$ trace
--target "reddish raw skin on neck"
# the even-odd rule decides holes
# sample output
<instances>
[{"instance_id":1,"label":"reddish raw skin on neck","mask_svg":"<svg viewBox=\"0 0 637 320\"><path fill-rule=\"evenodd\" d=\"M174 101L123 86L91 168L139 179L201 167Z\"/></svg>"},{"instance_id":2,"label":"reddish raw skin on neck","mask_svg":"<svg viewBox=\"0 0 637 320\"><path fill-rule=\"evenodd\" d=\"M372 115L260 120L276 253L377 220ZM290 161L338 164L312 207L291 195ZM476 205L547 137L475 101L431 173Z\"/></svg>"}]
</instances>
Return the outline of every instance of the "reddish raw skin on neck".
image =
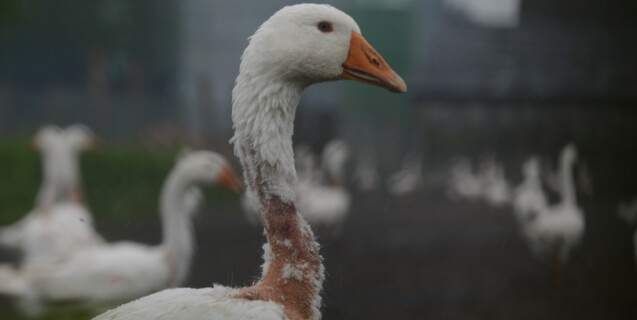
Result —
<instances>
[{"instance_id":1,"label":"reddish raw skin on neck","mask_svg":"<svg viewBox=\"0 0 637 320\"><path fill-rule=\"evenodd\" d=\"M272 260L267 271L259 282L250 287L243 288L236 297L255 300L273 301L283 306L286 314L291 319L308 319L312 317L313 312L312 308L316 293L316 284L315 277L319 275L321 267L321 258L318 251L318 246L314 240L311 232L303 234L301 228L295 206L293 202L283 202L279 197L265 194L262 185L262 175L258 167L256 173L251 171L249 166L243 161L244 168L251 190L256 190L259 201L264 211L259 213L266 231L267 239L272 251ZM293 277L284 279L283 271L286 264L300 265L304 264L308 265L302 271L301 281ZM254 151L249 154L243 149L243 154L253 160L255 156ZM285 240L291 241L291 246L284 245Z\"/></svg>"}]
</instances>

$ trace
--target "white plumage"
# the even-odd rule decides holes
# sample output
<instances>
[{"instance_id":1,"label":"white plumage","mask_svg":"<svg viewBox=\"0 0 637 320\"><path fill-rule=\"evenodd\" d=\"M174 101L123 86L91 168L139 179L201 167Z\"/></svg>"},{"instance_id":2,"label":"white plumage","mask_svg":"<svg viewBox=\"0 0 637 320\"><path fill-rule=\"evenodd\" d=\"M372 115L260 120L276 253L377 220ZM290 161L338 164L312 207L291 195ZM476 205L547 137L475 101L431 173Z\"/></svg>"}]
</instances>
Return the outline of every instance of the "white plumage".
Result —
<instances>
[{"instance_id":1,"label":"white plumage","mask_svg":"<svg viewBox=\"0 0 637 320\"><path fill-rule=\"evenodd\" d=\"M216 285L212 288L205 288L199 289L183 288L169 289L134 301L97 318L101 320L138 320L142 319L165 320L172 320L176 319L185 320L219 319L230 320L278 320L286 318L282 305L273 302L255 301L234 298L240 290Z\"/></svg>"},{"instance_id":2,"label":"white plumage","mask_svg":"<svg viewBox=\"0 0 637 320\"><path fill-rule=\"evenodd\" d=\"M233 187L240 182L231 172L224 158L214 152L198 151L182 157L174 167L162 189L160 207L163 230L163 242L159 247L125 241L84 248L40 262L34 261L25 264L11 273L6 269L0 275L0 292L14 296L19 299L25 312L37 313L43 310L49 303L73 301L80 307L100 310L166 288L181 284L187 276L193 251L191 217L201 198L196 186L216 182Z\"/></svg>"},{"instance_id":3,"label":"white plumage","mask_svg":"<svg viewBox=\"0 0 637 320\"><path fill-rule=\"evenodd\" d=\"M533 218L534 215L543 210L545 210L548 204L544 193L542 189L542 185L540 177L540 173L539 160L535 157L531 157L523 164L523 182L514 189L513 206L514 212L520 221Z\"/></svg>"},{"instance_id":4,"label":"white plumage","mask_svg":"<svg viewBox=\"0 0 637 320\"><path fill-rule=\"evenodd\" d=\"M395 196L403 195L412 192L422 185L422 156L419 154L410 154L403 159L401 169L397 172L391 175L388 180L388 189L389 193Z\"/></svg>"},{"instance_id":5,"label":"white plumage","mask_svg":"<svg viewBox=\"0 0 637 320\"><path fill-rule=\"evenodd\" d=\"M245 179L252 195L258 199L259 212L268 241L264 247L264 261L261 279L252 286L239 289L216 287L212 289L175 289L158 293L127 304L100 316L95 319L158 319L158 313L168 314L170 319L320 319L321 291L324 278L324 271L318 245L309 226L297 212L295 204L297 179L292 146L293 120L300 97L305 87L317 82L347 78L374 84L398 92L406 92L406 85L362 37L359 28L351 17L329 5L302 4L284 7L262 24L252 37L242 56L239 74L233 92L232 118L235 134L231 140L244 168Z\"/></svg>"},{"instance_id":6,"label":"white plumage","mask_svg":"<svg viewBox=\"0 0 637 320\"><path fill-rule=\"evenodd\" d=\"M585 231L585 222L583 213L577 205L573 177L573 166L576 159L576 150L573 144L568 144L562 151L560 157L560 172L561 202L555 205L545 207L543 210L539 210L535 216L521 221L523 233L532 252L537 256L555 263L556 269L556 281L561 277L561 266L567 262L570 252L580 241Z\"/></svg>"},{"instance_id":7,"label":"white plumage","mask_svg":"<svg viewBox=\"0 0 637 320\"><path fill-rule=\"evenodd\" d=\"M505 177L504 169L501 163L499 163L492 157L487 157L482 164L481 174L482 180L482 195L487 203L495 207L501 207L510 203L511 199L511 193L509 185Z\"/></svg>"},{"instance_id":8,"label":"white plumage","mask_svg":"<svg viewBox=\"0 0 637 320\"><path fill-rule=\"evenodd\" d=\"M21 219L10 226L0 228L0 245L20 249L23 254L23 263L55 257L83 248L95 246L103 243L103 239L95 232L92 215L83 204L79 163L79 153L95 144L92 132L84 126L75 125L69 127L65 130L54 126L47 126L39 130L33 140L34 147L41 151L42 157L42 171L43 179L36 200L36 207Z\"/></svg>"}]
</instances>

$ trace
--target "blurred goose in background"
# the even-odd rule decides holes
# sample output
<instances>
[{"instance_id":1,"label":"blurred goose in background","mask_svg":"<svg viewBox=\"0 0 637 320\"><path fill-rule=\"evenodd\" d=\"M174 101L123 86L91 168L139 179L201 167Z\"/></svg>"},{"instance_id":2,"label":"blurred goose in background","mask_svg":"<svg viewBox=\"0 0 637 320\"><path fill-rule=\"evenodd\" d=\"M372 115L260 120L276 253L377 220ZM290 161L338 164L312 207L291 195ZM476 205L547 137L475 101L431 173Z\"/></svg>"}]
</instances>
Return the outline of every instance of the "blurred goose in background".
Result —
<instances>
[{"instance_id":1,"label":"blurred goose in background","mask_svg":"<svg viewBox=\"0 0 637 320\"><path fill-rule=\"evenodd\" d=\"M349 211L351 203L351 195L345 186L345 178L344 169L345 163L349 157L350 151L349 146L342 140L336 139L327 143L323 151L321 161L321 176L319 180L313 179L299 179L297 185L297 204L299 212L311 226L325 228L334 237L340 236L345 219Z\"/></svg>"},{"instance_id":2,"label":"blurred goose in background","mask_svg":"<svg viewBox=\"0 0 637 320\"><path fill-rule=\"evenodd\" d=\"M513 209L518 221L523 222L533 218L540 212L546 209L547 205L547 200L542 188L542 184L540 176L540 172L539 159L534 156L524 162L522 169L523 173L523 182L515 188L513 199Z\"/></svg>"},{"instance_id":3,"label":"blurred goose in background","mask_svg":"<svg viewBox=\"0 0 637 320\"><path fill-rule=\"evenodd\" d=\"M338 138L327 143L322 153L320 169L316 167L314 155L309 147L301 145L295 149L297 174L297 205L299 212L310 225L326 229L331 236L338 237L341 233L342 226L349 210L351 203L351 195L344 185L344 167L350 152L347 143ZM248 221L255 225L259 224L257 198L247 190L242 200L242 207Z\"/></svg>"},{"instance_id":4,"label":"blurred goose in background","mask_svg":"<svg viewBox=\"0 0 637 320\"><path fill-rule=\"evenodd\" d=\"M573 179L573 167L577 157L576 149L573 144L568 144L562 151L560 157L560 170L561 202L551 206L547 206L544 210L540 210L535 218L525 221L522 227L524 235L532 251L536 256L554 261L554 277L557 282L561 281L563 265L567 262L570 252L580 241L585 231L585 222L583 213L577 204L575 185Z\"/></svg>"},{"instance_id":5,"label":"blurred goose in background","mask_svg":"<svg viewBox=\"0 0 637 320\"><path fill-rule=\"evenodd\" d=\"M294 148L295 162L295 167L297 171L297 178L298 184L320 184L323 180L323 173L316 164L316 158L310 147L304 144L301 144ZM258 201L256 196L248 189L247 189L241 198L240 202L244 216L249 223L254 226L260 226L258 211Z\"/></svg>"},{"instance_id":6,"label":"blurred goose in background","mask_svg":"<svg viewBox=\"0 0 637 320\"><path fill-rule=\"evenodd\" d=\"M482 161L481 168L480 177L482 185L482 195L487 203L495 207L500 207L509 204L511 200L511 190L505 176L504 169L501 163L497 162L494 157L490 156Z\"/></svg>"},{"instance_id":7,"label":"blurred goose in background","mask_svg":"<svg viewBox=\"0 0 637 320\"><path fill-rule=\"evenodd\" d=\"M637 223L637 198L635 198L631 201L622 203L619 204L617 209L618 215L621 219L630 224L636 227ZM637 261L637 228L634 233L633 240L633 247L635 258L636 263Z\"/></svg>"},{"instance_id":8,"label":"blurred goose in background","mask_svg":"<svg viewBox=\"0 0 637 320\"><path fill-rule=\"evenodd\" d=\"M208 151L196 151L181 157L176 164L163 185L160 198L160 211L163 239L161 245L153 246L127 241L106 244L90 248L81 249L52 261L44 263L28 263L15 270L0 270L0 292L17 298L23 311L29 314L38 314L44 311L49 304L68 301L77 302L77 307L97 310L101 310L162 289L182 284L188 274L194 247L191 219L202 198L198 185L217 183L237 191L242 185L223 157L216 153Z\"/></svg>"},{"instance_id":9,"label":"blurred goose in background","mask_svg":"<svg viewBox=\"0 0 637 320\"><path fill-rule=\"evenodd\" d=\"M389 193L395 196L403 195L414 191L423 184L422 175L422 155L418 153L407 155L403 160L401 170L391 175L388 180L388 189Z\"/></svg>"},{"instance_id":10,"label":"blurred goose in background","mask_svg":"<svg viewBox=\"0 0 637 320\"><path fill-rule=\"evenodd\" d=\"M0 229L0 245L7 247L13 247L22 251L24 262L39 259L46 259L70 252L80 248L97 245L103 243L103 239L94 230L92 216L83 203L79 163L80 152L94 148L95 138L92 132L87 127L80 125L70 126L65 130L55 126L46 126L39 130L31 143L42 154L42 174L43 180L36 199L36 207L16 223Z\"/></svg>"},{"instance_id":11,"label":"blurred goose in background","mask_svg":"<svg viewBox=\"0 0 637 320\"><path fill-rule=\"evenodd\" d=\"M282 8L262 24L250 39L241 59L240 69L233 91L232 117L235 134L231 141L243 166L247 185L258 199L259 213L267 238L264 248L264 261L261 278L254 285L243 288L216 286L212 288L196 289L185 288L166 290L123 305L100 316L95 319L263 319L320 320L321 292L324 276L324 269L318 245L311 229L296 209L296 176L292 143L295 110L304 89L313 83L344 78L374 84L395 92L406 92L406 84L361 36L359 28L351 17L329 5L300 4Z\"/></svg>"},{"instance_id":12,"label":"blurred goose in background","mask_svg":"<svg viewBox=\"0 0 637 320\"><path fill-rule=\"evenodd\" d=\"M465 157L456 157L453 161L451 168L451 179L450 186L447 192L447 195L449 199L455 200L459 198L464 198L470 200L476 200L480 198L482 194L482 180L478 175L473 172L471 161Z\"/></svg>"},{"instance_id":13,"label":"blurred goose in background","mask_svg":"<svg viewBox=\"0 0 637 320\"><path fill-rule=\"evenodd\" d=\"M368 152L359 157L357 157L357 161L355 166L354 179L357 183L358 189L362 191L369 191L373 190L377 188L380 180L376 164L375 156L370 152Z\"/></svg>"}]
</instances>

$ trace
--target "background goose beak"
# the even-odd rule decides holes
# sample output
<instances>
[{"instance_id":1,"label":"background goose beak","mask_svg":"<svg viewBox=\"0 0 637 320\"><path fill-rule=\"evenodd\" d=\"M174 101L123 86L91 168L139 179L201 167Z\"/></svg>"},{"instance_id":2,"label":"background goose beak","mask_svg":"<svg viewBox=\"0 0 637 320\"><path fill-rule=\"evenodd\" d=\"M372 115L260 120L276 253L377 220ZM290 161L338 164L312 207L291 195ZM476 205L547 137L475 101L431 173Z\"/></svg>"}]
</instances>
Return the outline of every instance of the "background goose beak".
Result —
<instances>
[{"instance_id":1,"label":"background goose beak","mask_svg":"<svg viewBox=\"0 0 637 320\"><path fill-rule=\"evenodd\" d=\"M393 92L406 93L407 89L405 82L399 75L395 73L382 57L359 33L352 32L351 37L349 51L347 60L343 64L343 69L342 78L347 79L354 80L379 86Z\"/></svg>"},{"instance_id":2,"label":"background goose beak","mask_svg":"<svg viewBox=\"0 0 637 320\"><path fill-rule=\"evenodd\" d=\"M222 186L226 187L231 190L237 193L241 193L243 186L240 180L229 166L225 165L221 170L218 177L218 183Z\"/></svg>"}]
</instances>

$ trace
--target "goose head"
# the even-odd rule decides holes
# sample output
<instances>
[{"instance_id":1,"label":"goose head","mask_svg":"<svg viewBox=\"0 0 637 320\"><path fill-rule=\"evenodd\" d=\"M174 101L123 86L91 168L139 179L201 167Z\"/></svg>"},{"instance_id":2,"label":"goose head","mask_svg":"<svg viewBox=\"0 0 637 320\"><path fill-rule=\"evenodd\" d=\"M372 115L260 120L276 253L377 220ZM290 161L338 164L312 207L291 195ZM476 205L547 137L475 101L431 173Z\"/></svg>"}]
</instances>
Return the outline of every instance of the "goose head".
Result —
<instances>
[{"instance_id":1,"label":"goose head","mask_svg":"<svg viewBox=\"0 0 637 320\"><path fill-rule=\"evenodd\" d=\"M569 144L565 146L561 153L561 159L562 163L572 163L576 160L577 156L577 151L575 146L573 143L569 143Z\"/></svg>"},{"instance_id":2,"label":"goose head","mask_svg":"<svg viewBox=\"0 0 637 320\"><path fill-rule=\"evenodd\" d=\"M97 147L97 139L95 135L91 129L84 125L76 124L67 127L64 133L64 135L68 143L70 150L76 153L85 150L95 150Z\"/></svg>"},{"instance_id":3,"label":"goose head","mask_svg":"<svg viewBox=\"0 0 637 320\"><path fill-rule=\"evenodd\" d=\"M539 177L540 173L539 161L537 157L534 156L525 161L523 165L523 172L525 179L535 179Z\"/></svg>"},{"instance_id":4,"label":"goose head","mask_svg":"<svg viewBox=\"0 0 637 320\"><path fill-rule=\"evenodd\" d=\"M182 156L179 160L174 171L176 176L190 184L197 185L209 185L215 183L239 193L242 188L242 184L224 157L214 152L208 151L194 151Z\"/></svg>"},{"instance_id":5,"label":"goose head","mask_svg":"<svg viewBox=\"0 0 637 320\"><path fill-rule=\"evenodd\" d=\"M367 42L361 34L360 28L350 16L329 5L311 4L300 4L285 7L274 14L270 19L263 23L252 37L242 57L241 72L252 72L270 75L297 83L305 87L313 83L342 79L349 79L376 85L395 92L406 92L406 85L402 78L395 73L384 60Z\"/></svg>"},{"instance_id":6,"label":"goose head","mask_svg":"<svg viewBox=\"0 0 637 320\"><path fill-rule=\"evenodd\" d=\"M59 141L59 137L63 134L63 130L59 127L54 125L47 125L38 130L34 137L32 139L30 143L32 149L39 151L44 151L53 148L55 144Z\"/></svg>"}]
</instances>

